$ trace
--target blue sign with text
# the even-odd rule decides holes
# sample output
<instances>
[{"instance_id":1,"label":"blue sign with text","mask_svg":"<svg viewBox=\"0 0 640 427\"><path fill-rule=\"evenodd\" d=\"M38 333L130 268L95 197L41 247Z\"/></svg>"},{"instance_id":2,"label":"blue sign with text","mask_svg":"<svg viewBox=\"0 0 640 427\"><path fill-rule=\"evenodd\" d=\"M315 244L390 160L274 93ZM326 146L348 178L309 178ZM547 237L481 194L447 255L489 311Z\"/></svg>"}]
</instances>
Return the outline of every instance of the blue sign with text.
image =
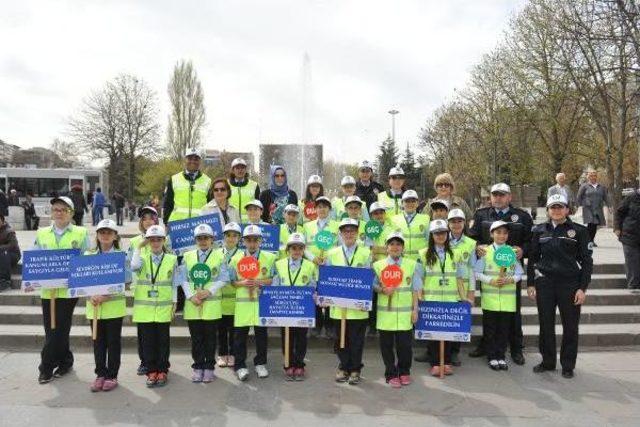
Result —
<instances>
[{"instance_id":1,"label":"blue sign with text","mask_svg":"<svg viewBox=\"0 0 640 427\"><path fill-rule=\"evenodd\" d=\"M318 291L318 304L368 311L372 310L372 298L374 274L372 269L338 266L320 266L319 270Z\"/></svg>"},{"instance_id":2,"label":"blue sign with text","mask_svg":"<svg viewBox=\"0 0 640 427\"><path fill-rule=\"evenodd\" d=\"M419 307L418 320L415 326L415 338L421 340L435 340L450 341L469 342L471 337L471 325L472 321L471 306L469 303L465 302L452 303L428 301L419 301Z\"/></svg>"},{"instance_id":3,"label":"blue sign with text","mask_svg":"<svg viewBox=\"0 0 640 427\"><path fill-rule=\"evenodd\" d=\"M259 299L259 319L260 325L270 327L274 326L285 327L303 327L310 328L315 326L315 305L313 297L314 289L310 287L296 286L266 286L261 289Z\"/></svg>"},{"instance_id":4,"label":"blue sign with text","mask_svg":"<svg viewBox=\"0 0 640 427\"><path fill-rule=\"evenodd\" d=\"M80 249L61 249L57 250L29 250L23 252L22 287L31 289L48 288L66 288L68 284L69 270L70 260L80 255Z\"/></svg>"},{"instance_id":5,"label":"blue sign with text","mask_svg":"<svg viewBox=\"0 0 640 427\"><path fill-rule=\"evenodd\" d=\"M196 243L194 235L194 230L197 225L204 224L208 224L212 229L214 233L214 241L222 240L223 234L222 226L219 214L209 214L182 220L172 221L168 222L169 232L169 236L172 250L179 255L185 252L196 248Z\"/></svg>"},{"instance_id":6,"label":"blue sign with text","mask_svg":"<svg viewBox=\"0 0 640 427\"><path fill-rule=\"evenodd\" d=\"M262 242L260 248L262 250L273 252L278 252L280 248L280 243L279 239L280 229L279 225L263 224L255 224L259 226L262 232ZM245 247L241 240L239 244L239 248L245 249ZM241 227L243 231L245 227L250 224L242 224Z\"/></svg>"},{"instance_id":7,"label":"blue sign with text","mask_svg":"<svg viewBox=\"0 0 640 427\"><path fill-rule=\"evenodd\" d=\"M68 293L70 297L79 297L97 295L110 295L123 293L125 288L125 262L126 256L124 252L114 252L110 253L102 253L94 255L80 256L72 259L70 265Z\"/></svg>"}]
</instances>

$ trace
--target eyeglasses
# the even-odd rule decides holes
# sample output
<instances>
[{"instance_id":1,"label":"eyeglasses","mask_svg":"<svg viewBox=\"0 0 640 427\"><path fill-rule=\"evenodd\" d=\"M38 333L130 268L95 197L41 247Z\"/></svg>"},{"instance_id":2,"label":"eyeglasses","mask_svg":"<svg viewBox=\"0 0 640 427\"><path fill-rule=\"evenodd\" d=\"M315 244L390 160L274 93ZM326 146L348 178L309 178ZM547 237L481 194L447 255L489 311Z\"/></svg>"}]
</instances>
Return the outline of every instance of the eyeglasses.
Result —
<instances>
[{"instance_id":1,"label":"eyeglasses","mask_svg":"<svg viewBox=\"0 0 640 427\"><path fill-rule=\"evenodd\" d=\"M225 192L228 190L224 187L218 187L213 189L214 192Z\"/></svg>"},{"instance_id":2,"label":"eyeglasses","mask_svg":"<svg viewBox=\"0 0 640 427\"><path fill-rule=\"evenodd\" d=\"M436 184L436 187L451 187L451 184L447 183L440 183Z\"/></svg>"},{"instance_id":3,"label":"eyeglasses","mask_svg":"<svg viewBox=\"0 0 640 427\"><path fill-rule=\"evenodd\" d=\"M70 209L66 208L53 208L50 210L54 213L65 213L70 211Z\"/></svg>"}]
</instances>

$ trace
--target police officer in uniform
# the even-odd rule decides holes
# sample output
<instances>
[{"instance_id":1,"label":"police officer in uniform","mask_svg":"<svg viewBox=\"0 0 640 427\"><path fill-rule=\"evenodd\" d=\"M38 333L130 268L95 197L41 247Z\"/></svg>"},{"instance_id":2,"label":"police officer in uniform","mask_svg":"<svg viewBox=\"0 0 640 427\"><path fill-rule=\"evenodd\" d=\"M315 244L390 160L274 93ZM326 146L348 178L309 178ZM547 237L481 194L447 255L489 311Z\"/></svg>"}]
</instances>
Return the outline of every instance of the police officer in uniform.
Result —
<instances>
[{"instance_id":1,"label":"police officer in uniform","mask_svg":"<svg viewBox=\"0 0 640 427\"><path fill-rule=\"evenodd\" d=\"M585 293L591 278L593 264L592 257L592 244L586 227L575 223L569 217L569 204L564 195L556 194L549 197L546 203L549 221L534 227L529 251L527 291L529 298L537 302L540 329L539 336L539 348L543 361L532 369L536 373L555 370L557 355L556 351L555 318L556 307L558 307L562 321L563 333L560 356L563 378L573 378L577 355L579 331L578 329L581 307L585 300Z\"/></svg>"},{"instance_id":2,"label":"police officer in uniform","mask_svg":"<svg viewBox=\"0 0 640 427\"><path fill-rule=\"evenodd\" d=\"M200 169L201 165L201 155L196 149L188 148L185 153L185 170L172 176L168 182L165 190L163 210L163 220L166 225L169 221L185 219L199 216L203 207L212 199L211 180L208 176L202 173Z\"/></svg>"},{"instance_id":3,"label":"police officer in uniform","mask_svg":"<svg viewBox=\"0 0 640 427\"><path fill-rule=\"evenodd\" d=\"M513 247L520 262L527 257L533 221L529 213L511 205L511 193L509 185L501 182L492 186L491 191L491 206L479 209L475 212L469 234L478 244L478 256L484 256L484 245L491 244L490 227L494 221L502 220L509 223L509 235L507 244ZM522 321L520 312L521 304L521 293L516 291L516 311L510 333L509 341L512 361L519 365L523 365L525 361L522 351L523 345ZM469 357L481 357L485 355L484 343L480 341L477 348L470 353ZM521 283L516 285L520 289Z\"/></svg>"}]
</instances>

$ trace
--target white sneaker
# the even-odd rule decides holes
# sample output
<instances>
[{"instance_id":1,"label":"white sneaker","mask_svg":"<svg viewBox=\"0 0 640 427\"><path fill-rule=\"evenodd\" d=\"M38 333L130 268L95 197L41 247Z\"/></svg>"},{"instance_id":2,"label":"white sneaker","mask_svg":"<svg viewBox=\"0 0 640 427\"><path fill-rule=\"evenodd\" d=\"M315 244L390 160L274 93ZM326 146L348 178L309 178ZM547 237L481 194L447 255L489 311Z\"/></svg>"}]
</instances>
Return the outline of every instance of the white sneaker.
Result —
<instances>
[{"instance_id":1,"label":"white sneaker","mask_svg":"<svg viewBox=\"0 0 640 427\"><path fill-rule=\"evenodd\" d=\"M265 365L256 365L255 368L258 378L267 378L269 375L269 373Z\"/></svg>"},{"instance_id":2,"label":"white sneaker","mask_svg":"<svg viewBox=\"0 0 640 427\"><path fill-rule=\"evenodd\" d=\"M236 373L237 376L240 381L245 381L248 379L249 375L249 370L245 368L241 368L237 370Z\"/></svg>"}]
</instances>

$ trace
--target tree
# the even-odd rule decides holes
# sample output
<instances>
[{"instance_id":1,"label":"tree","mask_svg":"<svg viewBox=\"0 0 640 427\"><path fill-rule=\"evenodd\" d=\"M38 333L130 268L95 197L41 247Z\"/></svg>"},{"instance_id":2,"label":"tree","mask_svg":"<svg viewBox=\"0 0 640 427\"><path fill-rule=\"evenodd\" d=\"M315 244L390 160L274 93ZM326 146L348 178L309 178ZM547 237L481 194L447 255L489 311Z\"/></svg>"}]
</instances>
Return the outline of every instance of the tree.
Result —
<instances>
[{"instance_id":1,"label":"tree","mask_svg":"<svg viewBox=\"0 0 640 427\"><path fill-rule=\"evenodd\" d=\"M407 142L400 165L405 173L406 177L406 182L405 184L407 188L417 190L420 188L420 172L416 166L416 162L414 154L410 147L409 143Z\"/></svg>"},{"instance_id":2,"label":"tree","mask_svg":"<svg viewBox=\"0 0 640 427\"><path fill-rule=\"evenodd\" d=\"M381 182L386 183L388 180L388 174L390 169L398 165L399 156L398 155L398 150L394 140L389 136L380 144L380 151L376 158L376 168Z\"/></svg>"},{"instance_id":3,"label":"tree","mask_svg":"<svg viewBox=\"0 0 640 427\"><path fill-rule=\"evenodd\" d=\"M136 182L136 160L139 156L151 154L156 146L158 129L156 100L154 93L143 80L130 75L121 74L112 81L107 82L101 89L94 91L83 100L81 108L77 115L69 120L69 134L78 148L92 159L107 161L110 188L119 189L122 183L127 183L127 191L123 191L126 197L133 198Z\"/></svg>"},{"instance_id":4,"label":"tree","mask_svg":"<svg viewBox=\"0 0 640 427\"><path fill-rule=\"evenodd\" d=\"M201 145L202 131L206 123L206 114L204 104L204 96L201 84L191 62L182 60L176 64L168 88L171 110L168 120L167 137L167 149L170 156L176 159L182 159L186 148L197 148Z\"/></svg>"},{"instance_id":5,"label":"tree","mask_svg":"<svg viewBox=\"0 0 640 427\"><path fill-rule=\"evenodd\" d=\"M78 148L74 143L60 139L61 138L54 138L49 148L54 154L58 156L62 163L64 163L67 167L71 167L76 164L80 161L80 156Z\"/></svg>"}]
</instances>

